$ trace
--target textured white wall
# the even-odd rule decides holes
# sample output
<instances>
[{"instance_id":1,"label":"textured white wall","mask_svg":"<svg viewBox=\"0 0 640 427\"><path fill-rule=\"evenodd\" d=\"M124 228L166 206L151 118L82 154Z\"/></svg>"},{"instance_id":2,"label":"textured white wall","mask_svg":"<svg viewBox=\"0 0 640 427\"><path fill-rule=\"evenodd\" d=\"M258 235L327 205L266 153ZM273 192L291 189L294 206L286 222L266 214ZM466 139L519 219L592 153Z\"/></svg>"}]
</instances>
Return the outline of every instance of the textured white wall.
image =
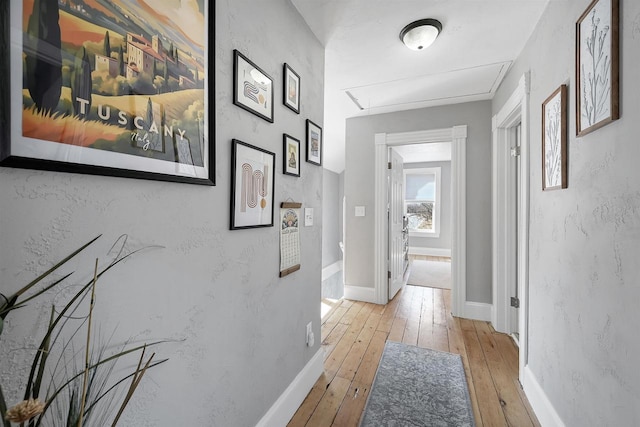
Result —
<instances>
[{"instance_id":1,"label":"textured white wall","mask_svg":"<svg viewBox=\"0 0 640 427\"><path fill-rule=\"evenodd\" d=\"M621 76L621 119L582 138L575 138L575 81L574 72L575 24L591 0L550 2L533 35L499 90L491 108L497 112L515 88L519 78L527 70L531 71L530 121L531 165L530 267L529 284L530 321L529 362L532 371L566 426L640 426L640 371L637 364L640 345L637 329L640 324L640 262L640 170L637 163L640 158L637 125L640 108L640 87L636 78L640 64L640 2L620 0ZM541 103L564 82L569 85L568 189L549 192L541 192Z\"/></svg>"},{"instance_id":2,"label":"textured white wall","mask_svg":"<svg viewBox=\"0 0 640 427\"><path fill-rule=\"evenodd\" d=\"M353 118L347 120L346 135L346 152L345 187L346 204L345 285L367 287L374 287L374 197L374 134L379 133L391 133L448 128L458 125L468 125L466 178L467 228L467 299L474 302L491 303L491 199L491 105L490 100L470 103L459 104ZM354 217L354 208L359 205L366 207L366 217Z\"/></svg>"},{"instance_id":3,"label":"textured white wall","mask_svg":"<svg viewBox=\"0 0 640 427\"><path fill-rule=\"evenodd\" d=\"M169 357L169 362L148 372L126 413L123 426L254 426L320 347L320 339L312 349L305 345L305 324L313 320L315 337L319 337L322 221L322 168L302 162L300 178L282 175L282 134L286 132L304 141L306 117L323 125L324 50L289 0L270 0L259 3L248 0L217 0L216 4L216 121L217 187L211 187L150 181L0 168L0 292L15 290L93 236L104 233L98 244L72 265L86 278L90 274L94 257L104 258L109 246L122 233L129 234L129 246L163 245L138 255L106 275L98 288L96 321L106 336L116 329L113 344L131 338L137 341L162 338L185 339L157 347L158 357ZM315 208L314 226L301 229L302 270L279 279L279 227L229 231L230 163L232 137L276 152L276 204L289 198ZM0 380L10 405L20 399L32 353L24 348L33 348L47 318L50 300L60 301L60 296L52 295L10 315L0 342ZM266 71L275 81L275 124L271 124L232 104L232 51L236 47ZM286 61L301 75L301 115L296 115L282 105L282 66Z\"/></svg>"}]
</instances>

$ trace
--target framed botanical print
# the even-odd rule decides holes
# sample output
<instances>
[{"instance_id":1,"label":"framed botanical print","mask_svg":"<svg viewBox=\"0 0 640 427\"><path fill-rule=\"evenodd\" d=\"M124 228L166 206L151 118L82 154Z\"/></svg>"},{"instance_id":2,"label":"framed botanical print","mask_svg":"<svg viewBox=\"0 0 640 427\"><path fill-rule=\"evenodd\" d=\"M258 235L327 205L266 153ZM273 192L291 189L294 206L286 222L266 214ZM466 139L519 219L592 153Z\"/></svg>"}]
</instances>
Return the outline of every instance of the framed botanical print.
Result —
<instances>
[{"instance_id":1,"label":"framed botanical print","mask_svg":"<svg viewBox=\"0 0 640 427\"><path fill-rule=\"evenodd\" d=\"M543 190L549 190L567 188L567 90L567 85L561 85L558 89L553 92L544 102L542 106L542 177L542 186Z\"/></svg>"},{"instance_id":2,"label":"framed botanical print","mask_svg":"<svg viewBox=\"0 0 640 427\"><path fill-rule=\"evenodd\" d=\"M576 136L582 136L602 127L619 118L619 0L593 0L576 23Z\"/></svg>"},{"instance_id":3,"label":"framed botanical print","mask_svg":"<svg viewBox=\"0 0 640 427\"><path fill-rule=\"evenodd\" d=\"M300 77L289 65L285 63L283 73L284 77L283 88L284 88L283 95L283 104L299 115L300 111Z\"/></svg>"},{"instance_id":4,"label":"framed botanical print","mask_svg":"<svg viewBox=\"0 0 640 427\"><path fill-rule=\"evenodd\" d=\"M300 141L297 139L287 134L283 134L283 174L300 177Z\"/></svg>"},{"instance_id":5,"label":"framed botanical print","mask_svg":"<svg viewBox=\"0 0 640 427\"><path fill-rule=\"evenodd\" d=\"M85 9L76 2L54 1L11 0L0 2L0 15L6 20L0 28L0 166L172 181L210 185L215 185L215 98L208 95L214 93L215 47L214 12L208 1L195 8L156 1L152 10L139 1L120 2L115 8L100 1Z\"/></svg>"},{"instance_id":6,"label":"framed botanical print","mask_svg":"<svg viewBox=\"0 0 640 427\"><path fill-rule=\"evenodd\" d=\"M273 104L274 100L273 79L264 71L256 65L244 55L237 50L234 50L234 104L260 117L269 122L274 123L274 111Z\"/></svg>"},{"instance_id":7,"label":"framed botanical print","mask_svg":"<svg viewBox=\"0 0 640 427\"><path fill-rule=\"evenodd\" d=\"M307 145L306 150L306 161L319 166L322 164L322 128L310 120L306 119L306 141Z\"/></svg>"},{"instance_id":8,"label":"framed botanical print","mask_svg":"<svg viewBox=\"0 0 640 427\"><path fill-rule=\"evenodd\" d=\"M266 150L235 139L232 142L232 164L231 181L232 185L231 198L231 216L230 229L234 230L239 229L261 227L269 227L274 225L274 180L275 154Z\"/></svg>"}]
</instances>

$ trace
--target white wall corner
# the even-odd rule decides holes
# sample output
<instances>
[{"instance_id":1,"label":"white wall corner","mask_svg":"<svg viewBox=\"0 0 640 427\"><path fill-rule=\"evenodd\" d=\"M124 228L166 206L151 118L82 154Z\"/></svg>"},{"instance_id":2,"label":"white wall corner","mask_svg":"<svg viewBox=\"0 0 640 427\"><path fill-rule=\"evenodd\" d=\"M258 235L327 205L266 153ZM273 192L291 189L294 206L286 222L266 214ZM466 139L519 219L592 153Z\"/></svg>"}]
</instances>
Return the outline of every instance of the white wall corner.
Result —
<instances>
[{"instance_id":1,"label":"white wall corner","mask_svg":"<svg viewBox=\"0 0 640 427\"><path fill-rule=\"evenodd\" d=\"M378 304L377 299L376 290L372 287L358 286L344 285L344 298L350 300L360 301Z\"/></svg>"},{"instance_id":2,"label":"white wall corner","mask_svg":"<svg viewBox=\"0 0 640 427\"><path fill-rule=\"evenodd\" d=\"M324 370L324 351L320 347L316 353L295 378L273 405L256 425L256 427L268 427L285 426L291 419L304 400L311 389Z\"/></svg>"},{"instance_id":3,"label":"white wall corner","mask_svg":"<svg viewBox=\"0 0 640 427\"><path fill-rule=\"evenodd\" d=\"M538 382L528 365L524 369L523 380L524 378L523 389L532 408L541 425L547 427L565 427L565 425L557 412L551 403L546 394Z\"/></svg>"},{"instance_id":4,"label":"white wall corner","mask_svg":"<svg viewBox=\"0 0 640 427\"><path fill-rule=\"evenodd\" d=\"M492 315L493 305L491 304L466 301L463 309L463 313L460 317L468 319L483 321L492 321Z\"/></svg>"}]
</instances>

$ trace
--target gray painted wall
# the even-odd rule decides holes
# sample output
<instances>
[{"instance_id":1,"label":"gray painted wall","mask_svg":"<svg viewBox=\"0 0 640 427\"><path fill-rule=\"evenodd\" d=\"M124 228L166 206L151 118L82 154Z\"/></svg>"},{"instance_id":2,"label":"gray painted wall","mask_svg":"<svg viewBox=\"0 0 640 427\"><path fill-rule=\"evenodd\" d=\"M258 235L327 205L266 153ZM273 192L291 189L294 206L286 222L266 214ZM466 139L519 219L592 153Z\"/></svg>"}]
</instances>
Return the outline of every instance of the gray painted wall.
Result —
<instances>
[{"instance_id":1,"label":"gray painted wall","mask_svg":"<svg viewBox=\"0 0 640 427\"><path fill-rule=\"evenodd\" d=\"M323 173L323 202L322 209L323 221L322 266L326 267L342 259L342 253L338 244L342 239L342 212L341 208L342 204L342 192L340 186L340 175L334 172L325 169Z\"/></svg>"},{"instance_id":2,"label":"gray painted wall","mask_svg":"<svg viewBox=\"0 0 640 427\"><path fill-rule=\"evenodd\" d=\"M491 304L491 101L467 103L347 119L346 130L346 142L345 192L347 208L346 227L345 285L374 288L374 134L379 133L389 133L448 128L458 125L468 125L467 154L466 202L467 206L467 262L467 300ZM354 212L355 206L366 206L366 217L355 217Z\"/></svg>"},{"instance_id":3,"label":"gray painted wall","mask_svg":"<svg viewBox=\"0 0 640 427\"><path fill-rule=\"evenodd\" d=\"M637 365L640 343L637 330L640 323L640 262L640 170L637 165L640 158L637 124L640 113L640 86L635 79L640 68L640 1L620 1L621 116L619 120L583 137L575 138L575 79L574 75L575 23L591 1L580 0L569 2L550 2L534 33L498 91L492 106L494 113L500 110L525 71L531 70L530 124L530 189L529 300L530 307L529 340L529 366L566 426L640 425L640 371ZM568 190L541 192L541 104L563 82L569 85L568 143L569 163Z\"/></svg>"},{"instance_id":4,"label":"gray painted wall","mask_svg":"<svg viewBox=\"0 0 640 427\"><path fill-rule=\"evenodd\" d=\"M409 246L421 248L451 249L451 240L452 236L451 231L451 219L452 215L451 206L451 161L444 161L442 162L405 163L404 169L428 168L433 168L437 167L441 168L441 187L440 234L438 238L417 236L411 234L409 238Z\"/></svg>"},{"instance_id":5,"label":"gray painted wall","mask_svg":"<svg viewBox=\"0 0 640 427\"><path fill-rule=\"evenodd\" d=\"M95 323L108 335L116 328L113 344L132 338L139 342L167 338L184 341L156 346L157 357L171 360L146 373L121 425L134 426L254 426L320 348L320 338L312 349L305 345L305 324L313 320L315 337L320 337L320 302L322 219L322 168L302 162L301 178L282 175L282 134L286 132L304 141L306 117L323 124L324 50L289 0L269 0L256 15L256 3L250 0L216 0L216 89L217 187L118 178L0 168L0 269L2 293L15 290L95 235L104 234L99 243L72 265L82 278L90 277L95 256L106 262L109 247L121 233L128 233L130 249L153 244L164 246L140 254L106 274L99 282ZM275 204L290 198L315 209L314 227L301 227L301 270L279 279L279 227L229 231L230 165L232 137L276 152ZM33 352L23 349L33 347L47 320L51 301L61 299L57 294L8 315L0 347L0 379L9 404L17 402L26 381L25 368ZM275 124L271 124L232 104L232 51L236 47L266 71L275 81ZM289 63L302 78L301 115L295 114L282 105L282 63Z\"/></svg>"}]
</instances>

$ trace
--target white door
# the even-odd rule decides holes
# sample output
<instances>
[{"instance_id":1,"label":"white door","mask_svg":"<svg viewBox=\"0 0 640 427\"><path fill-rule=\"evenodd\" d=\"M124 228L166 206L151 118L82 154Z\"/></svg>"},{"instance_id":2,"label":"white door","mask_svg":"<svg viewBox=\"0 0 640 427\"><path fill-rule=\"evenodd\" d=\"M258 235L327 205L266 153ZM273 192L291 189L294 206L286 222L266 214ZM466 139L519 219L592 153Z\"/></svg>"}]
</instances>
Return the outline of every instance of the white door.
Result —
<instances>
[{"instance_id":1,"label":"white door","mask_svg":"<svg viewBox=\"0 0 640 427\"><path fill-rule=\"evenodd\" d=\"M402 287L404 284L405 260L405 251L403 235L404 190L403 163L402 157L393 148L389 148L389 196L388 200L389 234L389 300L391 300Z\"/></svg>"},{"instance_id":2,"label":"white door","mask_svg":"<svg viewBox=\"0 0 640 427\"><path fill-rule=\"evenodd\" d=\"M510 305L509 313L510 319L510 332L517 342L519 341L519 320L520 292L518 280L519 274L518 268L520 260L518 235L519 223L518 219L519 215L518 209L521 166L520 146L521 132L521 125L519 124L513 128L513 144L511 148L512 157L510 167L511 171L511 181L512 207L511 212L513 225L510 231L512 241L511 242L513 249L510 261L513 265L511 277L509 277Z\"/></svg>"}]
</instances>

